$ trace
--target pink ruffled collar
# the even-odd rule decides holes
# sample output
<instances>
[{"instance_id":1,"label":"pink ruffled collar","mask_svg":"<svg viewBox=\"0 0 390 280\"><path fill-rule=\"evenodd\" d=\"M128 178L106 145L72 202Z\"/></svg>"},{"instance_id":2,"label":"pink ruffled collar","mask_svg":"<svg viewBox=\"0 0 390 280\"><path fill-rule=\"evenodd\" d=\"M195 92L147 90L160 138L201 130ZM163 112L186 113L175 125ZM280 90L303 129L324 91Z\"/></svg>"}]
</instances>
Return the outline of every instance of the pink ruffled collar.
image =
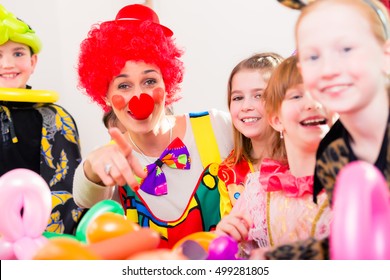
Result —
<instances>
[{"instance_id":1,"label":"pink ruffled collar","mask_svg":"<svg viewBox=\"0 0 390 280\"><path fill-rule=\"evenodd\" d=\"M278 161L270 159L264 159L261 165L259 178L260 184L264 187L266 192L283 191L287 197L301 197L306 194L313 194L313 176L297 177L289 173L289 166Z\"/></svg>"}]
</instances>

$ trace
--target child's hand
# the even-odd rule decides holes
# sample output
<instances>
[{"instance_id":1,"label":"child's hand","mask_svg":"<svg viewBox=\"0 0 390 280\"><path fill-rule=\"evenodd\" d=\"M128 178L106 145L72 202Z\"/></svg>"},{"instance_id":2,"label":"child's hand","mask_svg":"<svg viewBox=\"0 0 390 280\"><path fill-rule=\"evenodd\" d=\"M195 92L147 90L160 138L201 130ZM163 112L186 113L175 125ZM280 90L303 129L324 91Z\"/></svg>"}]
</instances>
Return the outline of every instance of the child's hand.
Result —
<instances>
[{"instance_id":1,"label":"child's hand","mask_svg":"<svg viewBox=\"0 0 390 280\"><path fill-rule=\"evenodd\" d=\"M252 223L250 219L245 214L241 213L231 213L224 217L219 223L216 228L215 234L220 235L228 235L235 239L238 242L242 241L247 239L249 230Z\"/></svg>"}]
</instances>

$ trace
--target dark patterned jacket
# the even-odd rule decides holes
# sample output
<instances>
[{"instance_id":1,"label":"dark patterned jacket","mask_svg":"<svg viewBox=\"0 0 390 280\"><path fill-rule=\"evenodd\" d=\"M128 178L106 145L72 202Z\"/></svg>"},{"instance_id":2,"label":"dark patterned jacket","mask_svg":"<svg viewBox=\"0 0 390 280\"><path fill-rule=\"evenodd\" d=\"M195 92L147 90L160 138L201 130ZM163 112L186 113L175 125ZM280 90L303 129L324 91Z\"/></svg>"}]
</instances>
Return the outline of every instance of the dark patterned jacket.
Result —
<instances>
[{"instance_id":1,"label":"dark patterned jacket","mask_svg":"<svg viewBox=\"0 0 390 280\"><path fill-rule=\"evenodd\" d=\"M24 102L12 102L0 101L0 176L9 171L18 168L25 168L34 171L42 176L50 187L52 198L52 212L48 222L47 231L58 233L66 233L73 234L77 223L82 213L73 201L72 190L74 171L81 161L79 137L76 123L70 114L61 106L53 104L43 104Z\"/></svg>"}]
</instances>

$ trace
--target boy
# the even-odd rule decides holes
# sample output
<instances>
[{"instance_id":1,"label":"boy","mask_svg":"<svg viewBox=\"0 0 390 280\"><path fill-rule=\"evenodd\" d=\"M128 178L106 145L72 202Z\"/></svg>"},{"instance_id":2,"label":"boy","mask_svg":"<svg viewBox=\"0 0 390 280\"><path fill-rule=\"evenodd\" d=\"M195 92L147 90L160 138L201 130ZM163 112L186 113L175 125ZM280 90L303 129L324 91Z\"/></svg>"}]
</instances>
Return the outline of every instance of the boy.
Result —
<instances>
[{"instance_id":1,"label":"boy","mask_svg":"<svg viewBox=\"0 0 390 280\"><path fill-rule=\"evenodd\" d=\"M58 233L74 233L74 228L82 213L73 201L72 184L74 171L81 161L79 138L76 123L70 114L61 106L50 103L57 99L55 93L47 91L32 90L27 83L36 66L37 56L41 49L41 42L34 31L25 23L17 18L0 5L0 130L1 134L0 149L0 176L11 170L18 168L24 168L32 170L41 175L50 187L52 195L52 213L48 222L47 231Z\"/></svg>"}]
</instances>

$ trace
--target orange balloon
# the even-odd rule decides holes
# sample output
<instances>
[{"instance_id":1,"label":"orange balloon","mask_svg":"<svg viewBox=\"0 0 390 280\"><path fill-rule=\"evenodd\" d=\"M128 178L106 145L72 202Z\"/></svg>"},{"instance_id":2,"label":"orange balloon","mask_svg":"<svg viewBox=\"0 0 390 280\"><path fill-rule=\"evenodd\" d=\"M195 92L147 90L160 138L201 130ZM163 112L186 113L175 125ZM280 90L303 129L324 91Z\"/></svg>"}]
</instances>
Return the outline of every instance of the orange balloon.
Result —
<instances>
[{"instance_id":1,"label":"orange balloon","mask_svg":"<svg viewBox=\"0 0 390 280\"><path fill-rule=\"evenodd\" d=\"M87 240L88 243L95 243L103 240L108 239L125 234L130 232L139 230L141 227L137 224L133 222L128 220L122 215L115 213L111 212L103 213L90 222L86 230Z\"/></svg>"},{"instance_id":2,"label":"orange balloon","mask_svg":"<svg viewBox=\"0 0 390 280\"><path fill-rule=\"evenodd\" d=\"M89 250L103 259L108 260L123 260L128 258L132 255L139 252L157 249L159 243L161 239L158 233L151 229L145 227L138 230L127 233L122 235L107 239L103 240L99 242L88 244Z\"/></svg>"},{"instance_id":3,"label":"orange balloon","mask_svg":"<svg viewBox=\"0 0 390 280\"><path fill-rule=\"evenodd\" d=\"M208 251L209 245L211 242L213 240L218 237L215 233L211 232L195 232L179 240L173 247L173 249L176 249L180 247L185 241L190 240L197 242L207 253Z\"/></svg>"},{"instance_id":4,"label":"orange balloon","mask_svg":"<svg viewBox=\"0 0 390 280\"><path fill-rule=\"evenodd\" d=\"M74 239L69 238L65 237L55 237L50 239L38 250L33 259L38 260L96 260L100 259L96 254L91 251L82 243Z\"/></svg>"}]
</instances>

